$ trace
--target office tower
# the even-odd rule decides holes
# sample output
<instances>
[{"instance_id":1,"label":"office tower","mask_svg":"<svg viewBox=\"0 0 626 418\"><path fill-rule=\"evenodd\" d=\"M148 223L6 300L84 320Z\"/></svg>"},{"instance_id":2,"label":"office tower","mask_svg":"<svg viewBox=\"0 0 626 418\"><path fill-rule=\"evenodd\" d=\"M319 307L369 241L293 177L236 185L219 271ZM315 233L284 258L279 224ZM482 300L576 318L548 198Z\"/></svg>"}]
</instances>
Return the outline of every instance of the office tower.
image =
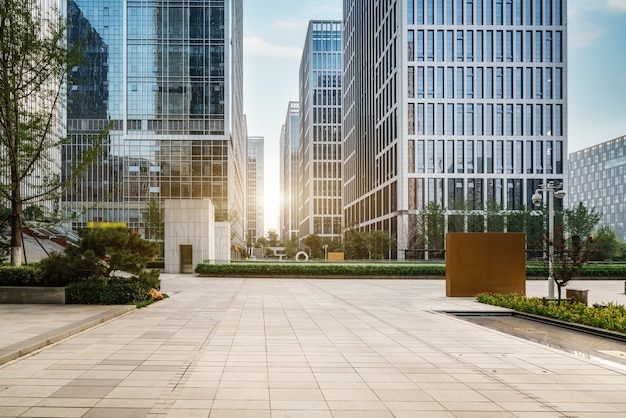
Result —
<instances>
[{"instance_id":1,"label":"office tower","mask_svg":"<svg viewBox=\"0 0 626 418\"><path fill-rule=\"evenodd\" d=\"M298 170L299 176L299 197L298 208L299 229L300 239L312 234L339 242L342 234L342 196L341 103L342 57L342 23L338 21L310 21L300 67L299 87L300 91L300 158Z\"/></svg>"},{"instance_id":2,"label":"office tower","mask_svg":"<svg viewBox=\"0 0 626 418\"><path fill-rule=\"evenodd\" d=\"M230 221L234 243L244 246L246 137L242 103L242 0L163 2L144 2L125 0L68 0L69 43L86 41L85 63L72 69L73 80L68 88L67 127L69 142L63 149L64 167L69 170L71 161L83 148L93 146L102 130L108 129L99 158L66 194L63 204L68 214L74 216L73 227L82 229L88 221L126 222L131 229L143 231L143 213L149 201L210 198L215 208L215 221Z\"/></svg>"},{"instance_id":3,"label":"office tower","mask_svg":"<svg viewBox=\"0 0 626 418\"><path fill-rule=\"evenodd\" d=\"M569 178L567 190L572 207L581 202L589 209L594 208L603 215L598 226L607 226L613 229L621 240L626 241L626 201L624 197L626 190L626 135L584 149L573 153L569 155Z\"/></svg>"},{"instance_id":4,"label":"office tower","mask_svg":"<svg viewBox=\"0 0 626 418\"><path fill-rule=\"evenodd\" d=\"M532 206L531 197L538 185L551 180L563 182L567 155L566 0L385 0L374 3L362 0L344 0L344 182L345 225L356 225L362 230L385 230L396 239L396 258L417 258L424 244L417 235L417 215L432 201L446 210L446 231L483 230L487 227L484 209L489 205L509 212Z\"/></svg>"},{"instance_id":5,"label":"office tower","mask_svg":"<svg viewBox=\"0 0 626 418\"><path fill-rule=\"evenodd\" d=\"M284 243L285 241L299 238L298 227L298 182L299 122L300 118L299 113L299 103L294 101L289 103L284 125L282 127L279 148L280 146L280 173L281 195L280 218L280 235Z\"/></svg>"},{"instance_id":6,"label":"office tower","mask_svg":"<svg viewBox=\"0 0 626 418\"><path fill-rule=\"evenodd\" d=\"M264 137L248 137L247 182L247 198L246 202L247 206L246 218L247 226L247 240L248 248L252 248L259 237L264 237Z\"/></svg>"}]
</instances>

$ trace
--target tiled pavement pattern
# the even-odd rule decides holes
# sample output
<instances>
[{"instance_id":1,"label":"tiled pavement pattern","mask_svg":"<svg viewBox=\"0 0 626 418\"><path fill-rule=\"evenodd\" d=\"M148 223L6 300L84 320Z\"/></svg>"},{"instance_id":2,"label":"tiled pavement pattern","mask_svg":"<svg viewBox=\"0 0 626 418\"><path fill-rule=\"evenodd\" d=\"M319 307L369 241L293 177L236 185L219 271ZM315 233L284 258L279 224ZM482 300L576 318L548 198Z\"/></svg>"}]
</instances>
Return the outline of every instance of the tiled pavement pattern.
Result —
<instances>
[{"instance_id":1,"label":"tiled pavement pattern","mask_svg":"<svg viewBox=\"0 0 626 418\"><path fill-rule=\"evenodd\" d=\"M135 311L0 366L0 417L309 417L533 417L626 417L626 370L622 366L600 363L472 324L436 311L489 309L469 298L445 298L445 281L400 280L213 279L182 275L164 275L162 290L171 297L149 307ZM622 281L574 283L570 287L589 288L591 301L626 303ZM5 314L17 305L0 306L0 348L17 325L5 324ZM528 295L545 295L547 285L545 281L528 282ZM41 314L41 329L54 327L57 316Z\"/></svg>"}]
</instances>

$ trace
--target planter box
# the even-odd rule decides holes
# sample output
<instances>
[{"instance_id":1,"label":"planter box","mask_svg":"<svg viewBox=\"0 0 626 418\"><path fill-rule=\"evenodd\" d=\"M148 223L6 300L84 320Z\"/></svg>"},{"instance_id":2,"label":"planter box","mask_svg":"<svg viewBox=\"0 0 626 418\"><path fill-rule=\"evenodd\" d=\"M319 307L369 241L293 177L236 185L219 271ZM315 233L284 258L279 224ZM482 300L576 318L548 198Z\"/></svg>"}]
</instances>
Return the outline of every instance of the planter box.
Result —
<instances>
[{"instance_id":1,"label":"planter box","mask_svg":"<svg viewBox=\"0 0 626 418\"><path fill-rule=\"evenodd\" d=\"M41 287L19 286L0 286L0 304L66 304L66 294L65 287Z\"/></svg>"}]
</instances>

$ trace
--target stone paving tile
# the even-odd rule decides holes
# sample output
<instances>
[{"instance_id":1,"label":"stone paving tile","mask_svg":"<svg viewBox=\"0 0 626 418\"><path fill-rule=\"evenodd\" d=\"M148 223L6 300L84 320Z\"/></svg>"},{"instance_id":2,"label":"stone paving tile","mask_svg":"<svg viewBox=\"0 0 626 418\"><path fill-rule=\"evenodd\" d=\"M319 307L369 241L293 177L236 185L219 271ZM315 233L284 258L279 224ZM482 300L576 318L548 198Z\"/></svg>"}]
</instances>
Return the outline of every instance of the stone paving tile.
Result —
<instances>
[{"instance_id":1,"label":"stone paving tile","mask_svg":"<svg viewBox=\"0 0 626 418\"><path fill-rule=\"evenodd\" d=\"M444 314L441 310L494 310L467 298L445 298L445 281L395 280L210 279L186 275L163 275L163 290L172 297L149 307L127 314L0 366L0 417L181 417L334 417L482 417L596 417L626 416L626 367L595 361L484 328ZM573 286L590 289L589 296L601 301L626 301L622 282L574 282ZM55 328L56 313L80 318L78 311L52 310L25 328L12 329L0 324L0 333L25 331L27 337ZM542 295L547 290L545 281L527 282L528 294ZM0 306L2 316L11 307ZM94 316L89 307L83 315ZM26 312L28 308L18 307L15 311Z\"/></svg>"}]
</instances>

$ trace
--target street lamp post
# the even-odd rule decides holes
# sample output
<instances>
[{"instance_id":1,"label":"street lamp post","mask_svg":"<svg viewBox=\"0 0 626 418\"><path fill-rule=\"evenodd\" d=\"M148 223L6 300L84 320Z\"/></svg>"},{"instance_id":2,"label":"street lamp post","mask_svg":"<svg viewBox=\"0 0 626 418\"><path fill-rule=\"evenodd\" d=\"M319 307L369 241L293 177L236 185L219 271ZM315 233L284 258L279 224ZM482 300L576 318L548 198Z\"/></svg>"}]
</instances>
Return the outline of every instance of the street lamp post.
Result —
<instances>
[{"instance_id":1,"label":"street lamp post","mask_svg":"<svg viewBox=\"0 0 626 418\"><path fill-rule=\"evenodd\" d=\"M532 197L532 201L535 206L540 206L543 198L540 192L547 192L549 196L548 209L548 256L549 266L548 289L548 296L550 299L554 299L554 266L553 262L554 250L554 197L561 199L565 198L566 192L562 190L563 184L562 182L555 183L554 181L549 181L548 183L539 185Z\"/></svg>"}]
</instances>

